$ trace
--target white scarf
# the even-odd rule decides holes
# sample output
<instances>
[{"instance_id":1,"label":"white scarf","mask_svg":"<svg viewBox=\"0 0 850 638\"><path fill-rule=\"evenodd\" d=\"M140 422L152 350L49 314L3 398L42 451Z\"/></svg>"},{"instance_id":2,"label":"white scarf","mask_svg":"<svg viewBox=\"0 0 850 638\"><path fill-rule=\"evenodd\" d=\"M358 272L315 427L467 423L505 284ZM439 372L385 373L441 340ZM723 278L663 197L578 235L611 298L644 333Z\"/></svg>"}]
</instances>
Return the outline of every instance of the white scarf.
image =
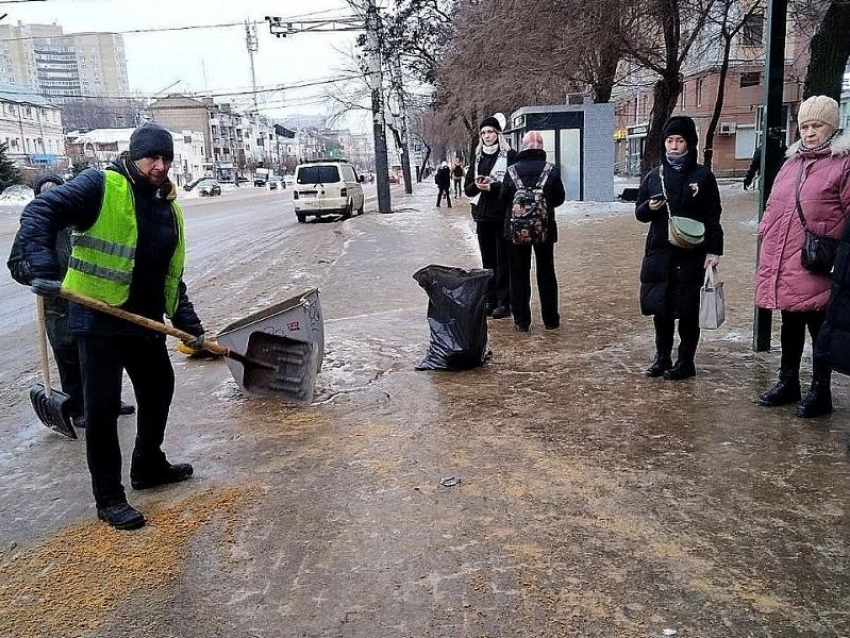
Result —
<instances>
[{"instance_id":1,"label":"white scarf","mask_svg":"<svg viewBox=\"0 0 850 638\"><path fill-rule=\"evenodd\" d=\"M497 153L500 149L500 145L498 140L495 144L488 146L482 144L482 152L491 155Z\"/></svg>"}]
</instances>

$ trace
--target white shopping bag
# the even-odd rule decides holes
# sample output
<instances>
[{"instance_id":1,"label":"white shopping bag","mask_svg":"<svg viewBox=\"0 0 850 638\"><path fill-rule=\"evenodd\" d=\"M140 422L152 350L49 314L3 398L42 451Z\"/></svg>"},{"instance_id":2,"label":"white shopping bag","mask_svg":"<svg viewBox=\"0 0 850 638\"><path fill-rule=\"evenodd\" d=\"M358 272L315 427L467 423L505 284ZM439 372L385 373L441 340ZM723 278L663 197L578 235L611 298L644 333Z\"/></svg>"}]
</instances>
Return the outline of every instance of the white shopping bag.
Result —
<instances>
[{"instance_id":1,"label":"white shopping bag","mask_svg":"<svg viewBox=\"0 0 850 638\"><path fill-rule=\"evenodd\" d=\"M723 282L717 280L717 274L715 266L706 269L705 279L700 296L699 323L700 327L704 329L716 329L720 327L725 320L725 303L723 287Z\"/></svg>"}]
</instances>

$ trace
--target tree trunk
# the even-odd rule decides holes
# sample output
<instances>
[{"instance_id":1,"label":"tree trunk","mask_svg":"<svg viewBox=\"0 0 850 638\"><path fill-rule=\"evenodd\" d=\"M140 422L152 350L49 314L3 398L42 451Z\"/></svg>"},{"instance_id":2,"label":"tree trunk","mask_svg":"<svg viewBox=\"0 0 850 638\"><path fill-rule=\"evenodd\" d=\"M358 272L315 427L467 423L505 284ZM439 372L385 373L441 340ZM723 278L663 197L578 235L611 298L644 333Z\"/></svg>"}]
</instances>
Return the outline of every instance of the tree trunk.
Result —
<instances>
[{"instance_id":1,"label":"tree trunk","mask_svg":"<svg viewBox=\"0 0 850 638\"><path fill-rule=\"evenodd\" d=\"M846 0L831 0L829 7L810 44L811 55L803 90L803 99L816 95L826 95L840 102L844 72L850 55L850 3Z\"/></svg>"},{"instance_id":2,"label":"tree trunk","mask_svg":"<svg viewBox=\"0 0 850 638\"><path fill-rule=\"evenodd\" d=\"M713 162L713 149L715 134L722 111L725 98L725 84L729 68L732 43L732 38L724 36L724 45L723 56L718 79L719 84L712 116L708 126L703 144L704 150L704 164L707 168L711 169Z\"/></svg>"},{"instance_id":3,"label":"tree trunk","mask_svg":"<svg viewBox=\"0 0 850 638\"><path fill-rule=\"evenodd\" d=\"M426 150L426 152L421 165L421 169L418 176L418 182L421 183L424 172L431 154L431 146L429 145L423 140L422 143Z\"/></svg>"},{"instance_id":4,"label":"tree trunk","mask_svg":"<svg viewBox=\"0 0 850 638\"><path fill-rule=\"evenodd\" d=\"M597 71L598 74L592 86L594 94L594 103L606 103L610 102L613 89L616 82L616 73L620 58L620 54L607 54L603 51Z\"/></svg>"},{"instance_id":5,"label":"tree trunk","mask_svg":"<svg viewBox=\"0 0 850 638\"><path fill-rule=\"evenodd\" d=\"M673 111L682 89L682 85L677 68L673 73L669 68L667 74L655 83L653 91L653 105L650 117L650 124L645 141L645 148L641 163L641 177L645 176L648 172L659 165L664 152L663 128Z\"/></svg>"}]
</instances>

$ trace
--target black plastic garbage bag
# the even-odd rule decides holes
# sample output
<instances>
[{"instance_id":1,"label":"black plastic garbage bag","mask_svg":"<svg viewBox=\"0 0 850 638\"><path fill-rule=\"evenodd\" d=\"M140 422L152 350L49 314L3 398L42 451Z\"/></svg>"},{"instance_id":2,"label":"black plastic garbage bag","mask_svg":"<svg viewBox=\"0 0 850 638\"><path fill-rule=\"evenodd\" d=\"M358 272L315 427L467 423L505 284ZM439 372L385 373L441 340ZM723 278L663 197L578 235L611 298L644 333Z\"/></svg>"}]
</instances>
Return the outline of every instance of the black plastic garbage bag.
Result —
<instances>
[{"instance_id":1,"label":"black plastic garbage bag","mask_svg":"<svg viewBox=\"0 0 850 638\"><path fill-rule=\"evenodd\" d=\"M417 366L416 370L457 370L473 368L482 365L488 354L487 347L488 337L485 305L488 284L494 273L489 269L465 269L435 265L430 265L416 272L413 277L429 295L428 317L431 333L429 350L422 362Z\"/></svg>"}]
</instances>

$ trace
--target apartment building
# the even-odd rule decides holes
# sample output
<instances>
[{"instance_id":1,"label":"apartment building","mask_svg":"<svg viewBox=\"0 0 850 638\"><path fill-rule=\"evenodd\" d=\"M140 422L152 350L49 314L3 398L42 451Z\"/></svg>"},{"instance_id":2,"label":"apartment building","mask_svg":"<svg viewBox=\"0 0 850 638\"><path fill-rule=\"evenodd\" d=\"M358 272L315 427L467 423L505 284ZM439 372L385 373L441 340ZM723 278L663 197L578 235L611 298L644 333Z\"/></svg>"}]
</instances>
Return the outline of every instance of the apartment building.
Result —
<instances>
[{"instance_id":1,"label":"apartment building","mask_svg":"<svg viewBox=\"0 0 850 638\"><path fill-rule=\"evenodd\" d=\"M22 93L17 87L2 85L0 89L0 140L7 145L7 156L23 167L41 167L61 165L66 162L65 153L62 116L59 108L51 104L42 96Z\"/></svg>"}]
</instances>

